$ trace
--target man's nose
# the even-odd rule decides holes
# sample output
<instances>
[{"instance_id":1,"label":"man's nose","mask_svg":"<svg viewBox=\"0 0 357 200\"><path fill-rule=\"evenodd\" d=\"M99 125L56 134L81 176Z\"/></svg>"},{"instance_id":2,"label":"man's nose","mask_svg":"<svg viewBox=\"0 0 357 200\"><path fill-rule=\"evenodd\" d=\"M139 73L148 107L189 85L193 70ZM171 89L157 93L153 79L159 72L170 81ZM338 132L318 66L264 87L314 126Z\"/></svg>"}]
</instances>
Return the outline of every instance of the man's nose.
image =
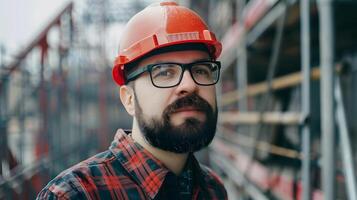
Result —
<instances>
[{"instance_id":1,"label":"man's nose","mask_svg":"<svg viewBox=\"0 0 357 200\"><path fill-rule=\"evenodd\" d=\"M178 93L183 94L190 94L194 92L198 89L198 86L193 79L189 71L187 70L185 70L183 74L183 76L180 83L177 88L178 92Z\"/></svg>"}]
</instances>

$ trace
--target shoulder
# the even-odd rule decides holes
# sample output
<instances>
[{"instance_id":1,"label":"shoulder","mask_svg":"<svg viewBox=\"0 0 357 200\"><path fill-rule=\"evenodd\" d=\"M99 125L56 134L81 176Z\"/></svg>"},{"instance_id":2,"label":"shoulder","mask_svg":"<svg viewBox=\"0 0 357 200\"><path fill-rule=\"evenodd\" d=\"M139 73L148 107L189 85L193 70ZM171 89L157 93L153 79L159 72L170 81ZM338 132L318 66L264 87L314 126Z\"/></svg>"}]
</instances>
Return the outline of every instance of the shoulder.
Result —
<instances>
[{"instance_id":1,"label":"shoulder","mask_svg":"<svg viewBox=\"0 0 357 200\"><path fill-rule=\"evenodd\" d=\"M204 165L200 164L201 170L202 170L202 174L208 189L211 194L217 198L214 199L227 199L227 192L224 186L224 184L222 180L213 170L208 167Z\"/></svg>"},{"instance_id":2,"label":"shoulder","mask_svg":"<svg viewBox=\"0 0 357 200\"><path fill-rule=\"evenodd\" d=\"M83 193L80 188L75 186L79 183L76 181L70 180L69 175L64 175L66 176L57 177L48 183L40 192L37 196L36 200L53 199L81 199L80 197Z\"/></svg>"},{"instance_id":3,"label":"shoulder","mask_svg":"<svg viewBox=\"0 0 357 200\"><path fill-rule=\"evenodd\" d=\"M108 177L120 175L124 176L124 171L120 166L120 164L116 164L115 156L109 151L105 151L94 156L86 160L81 162L74 166L62 172L45 186L38 195L36 199L96 199L99 190L97 185L101 185L103 181ZM116 165L114 170L113 165Z\"/></svg>"}]
</instances>

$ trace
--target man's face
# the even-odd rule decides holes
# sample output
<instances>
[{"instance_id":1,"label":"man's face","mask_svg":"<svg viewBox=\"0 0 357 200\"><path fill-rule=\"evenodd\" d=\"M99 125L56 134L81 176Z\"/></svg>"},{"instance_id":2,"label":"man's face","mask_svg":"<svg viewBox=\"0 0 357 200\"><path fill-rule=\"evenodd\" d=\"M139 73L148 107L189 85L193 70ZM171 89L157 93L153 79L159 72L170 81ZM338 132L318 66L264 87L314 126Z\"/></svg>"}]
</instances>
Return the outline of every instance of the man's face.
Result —
<instances>
[{"instance_id":1,"label":"man's face","mask_svg":"<svg viewBox=\"0 0 357 200\"><path fill-rule=\"evenodd\" d=\"M192 78L189 71L186 70L179 85L171 88L157 88L152 84L149 73L144 74L135 80L134 88L135 96L135 118L144 137L152 146L165 150L177 153L184 153L197 151L206 146L211 142L215 134L217 119L217 112L215 86L201 86L196 84ZM139 63L139 66L145 66L149 64L153 64L166 62L187 63L191 63L200 60L209 59L208 53L202 51L192 50L184 51L170 52L152 56Z\"/></svg>"}]
</instances>

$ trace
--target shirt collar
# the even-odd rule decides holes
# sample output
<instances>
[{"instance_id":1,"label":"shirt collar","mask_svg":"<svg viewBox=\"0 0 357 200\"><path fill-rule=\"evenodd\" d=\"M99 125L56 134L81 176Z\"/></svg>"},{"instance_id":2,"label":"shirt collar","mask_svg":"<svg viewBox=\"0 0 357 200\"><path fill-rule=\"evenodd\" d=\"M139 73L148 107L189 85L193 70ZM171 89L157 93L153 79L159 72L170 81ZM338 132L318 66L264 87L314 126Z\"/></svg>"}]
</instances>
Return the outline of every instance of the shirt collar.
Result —
<instances>
[{"instance_id":1,"label":"shirt collar","mask_svg":"<svg viewBox=\"0 0 357 200\"><path fill-rule=\"evenodd\" d=\"M166 175L169 171L163 164L150 153L146 150L139 144L132 139L123 129L119 129L116 134L114 140L111 145L109 149L117 158L125 169L131 176L152 199L155 197L161 187Z\"/></svg>"},{"instance_id":2,"label":"shirt collar","mask_svg":"<svg viewBox=\"0 0 357 200\"><path fill-rule=\"evenodd\" d=\"M153 200L157 194L162 186L166 176L170 171L166 168L162 162L156 158L149 152L136 142L128 135L131 131L119 129L116 134L112 143L109 149L116 157L121 163L124 168L149 196ZM190 154L188 158L189 167L193 174L193 181L194 188L199 189L195 187L198 186L201 190L205 190L207 186L205 178L208 175L203 171L202 171L200 166L193 154Z\"/></svg>"}]
</instances>

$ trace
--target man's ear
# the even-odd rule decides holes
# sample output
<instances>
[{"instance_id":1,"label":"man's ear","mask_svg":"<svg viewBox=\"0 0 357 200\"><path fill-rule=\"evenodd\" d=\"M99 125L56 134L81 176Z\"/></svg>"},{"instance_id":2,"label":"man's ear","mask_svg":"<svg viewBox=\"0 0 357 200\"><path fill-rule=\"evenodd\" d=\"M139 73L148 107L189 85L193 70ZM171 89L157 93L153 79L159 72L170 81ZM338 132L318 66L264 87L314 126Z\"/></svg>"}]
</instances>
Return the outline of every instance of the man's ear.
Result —
<instances>
[{"instance_id":1,"label":"man's ear","mask_svg":"<svg viewBox=\"0 0 357 200\"><path fill-rule=\"evenodd\" d=\"M120 87L119 91L120 99L122 103L129 115L134 116L135 114L135 97L133 88L129 87L131 86L124 85Z\"/></svg>"}]
</instances>

